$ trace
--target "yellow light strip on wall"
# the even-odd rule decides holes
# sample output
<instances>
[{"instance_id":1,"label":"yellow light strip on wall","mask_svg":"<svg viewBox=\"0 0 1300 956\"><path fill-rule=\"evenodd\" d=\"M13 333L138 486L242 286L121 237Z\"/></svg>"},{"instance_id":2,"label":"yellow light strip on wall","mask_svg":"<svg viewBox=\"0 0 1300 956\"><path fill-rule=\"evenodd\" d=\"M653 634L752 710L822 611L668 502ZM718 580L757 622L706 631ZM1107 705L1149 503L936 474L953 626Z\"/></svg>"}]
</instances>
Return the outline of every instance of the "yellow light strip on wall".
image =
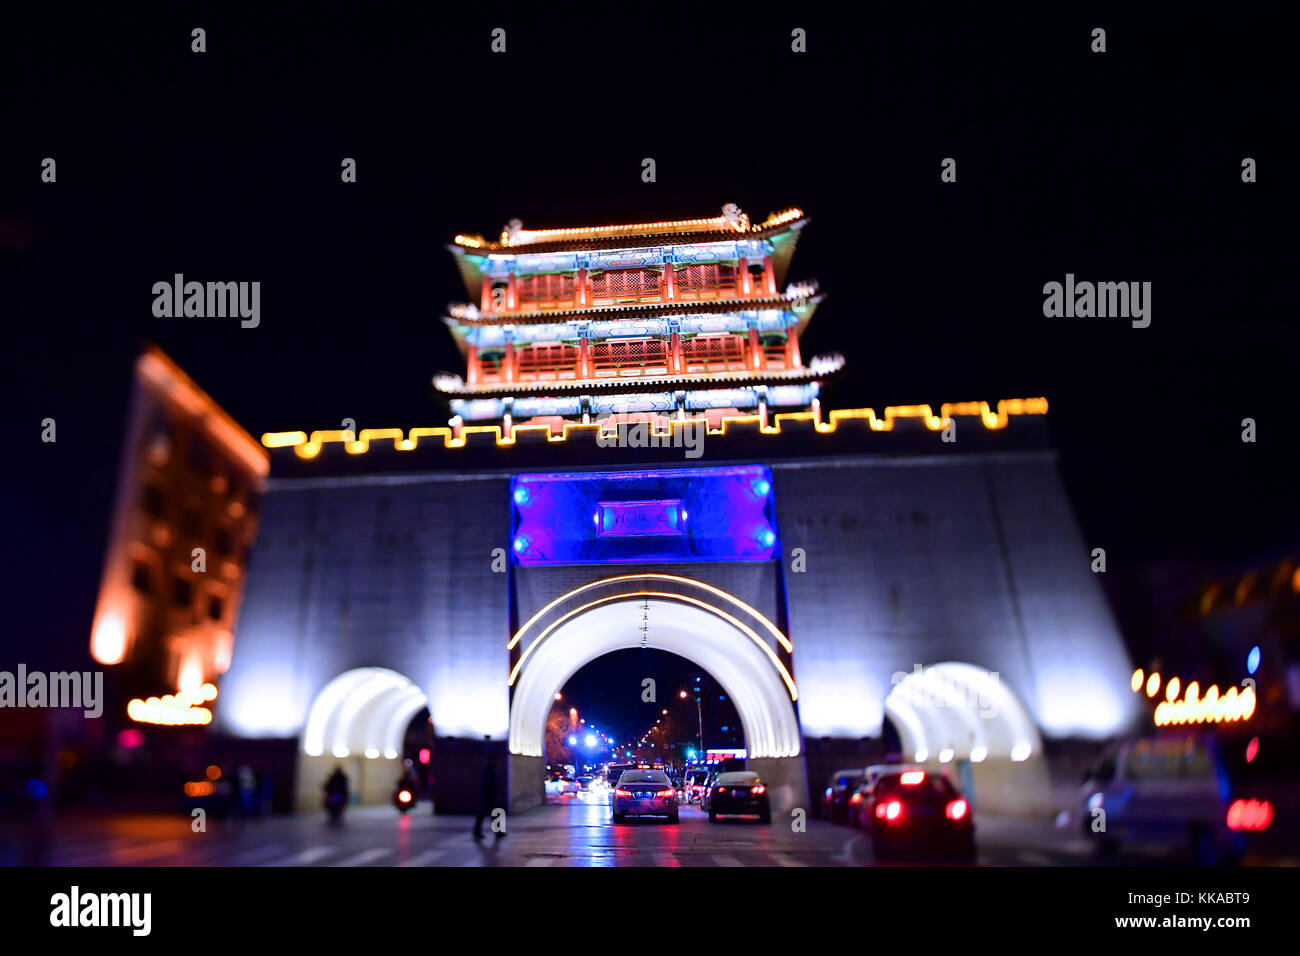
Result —
<instances>
[{"instance_id":1,"label":"yellow light strip on wall","mask_svg":"<svg viewBox=\"0 0 1300 956\"><path fill-rule=\"evenodd\" d=\"M404 438L399 428L364 429L351 441L345 441L346 432L339 430L296 431L263 433L261 440L266 448L292 447L298 457L308 459L316 457L325 443L343 443L350 455L367 452L373 439L392 439L397 450L413 451L421 438L440 438L446 448L464 447L472 434L492 434L497 447L514 446L521 434L544 434L548 443L564 442L574 433L595 437L601 425L565 422L561 435L553 435L549 425L516 425L507 436L500 424L463 426L457 439L449 426L412 428ZM995 413L986 402L944 403L937 416L930 405L888 406L880 417L871 408L831 410L828 422L821 421L818 414L811 411L775 414L770 425L760 432L765 435L780 435L783 422L811 422L817 434L834 434L842 421L865 420L873 431L891 431L897 419L919 417L930 431L941 431L954 415L978 415L986 429L997 430L1006 428L1010 415L1046 415L1049 402L1041 398L1000 400ZM708 428L709 435L726 435L729 425L741 426L759 423L759 416L752 414L723 416L720 428ZM671 436L673 428L681 428L706 416L696 416L691 419L670 421L669 430L654 429L654 434L660 437Z\"/></svg>"},{"instance_id":2,"label":"yellow light strip on wall","mask_svg":"<svg viewBox=\"0 0 1300 956\"><path fill-rule=\"evenodd\" d=\"M532 652L549 634L566 621L594 607L615 601L646 597L655 597L686 602L701 608L722 618L747 635L765 654L780 674L787 687L792 701L797 700L797 689L791 676L774 652L760 636L745 624L726 612L706 602L687 596L665 592L640 590L601 598L568 612L544 629L525 650L513 668L508 680L508 685L513 686L525 662Z\"/></svg>"},{"instance_id":3,"label":"yellow light strip on wall","mask_svg":"<svg viewBox=\"0 0 1300 956\"><path fill-rule=\"evenodd\" d=\"M588 583L558 597L539 610L522 625L508 643L507 649L513 649L519 642L524 634L544 615L559 604L574 596L603 585L629 581L640 581L655 580L686 584L698 588L730 602L737 607L743 609L762 623L780 645L788 652L793 652L792 643L768 618L752 606L730 594L709 584L678 575L655 573L613 576Z\"/></svg>"}]
</instances>

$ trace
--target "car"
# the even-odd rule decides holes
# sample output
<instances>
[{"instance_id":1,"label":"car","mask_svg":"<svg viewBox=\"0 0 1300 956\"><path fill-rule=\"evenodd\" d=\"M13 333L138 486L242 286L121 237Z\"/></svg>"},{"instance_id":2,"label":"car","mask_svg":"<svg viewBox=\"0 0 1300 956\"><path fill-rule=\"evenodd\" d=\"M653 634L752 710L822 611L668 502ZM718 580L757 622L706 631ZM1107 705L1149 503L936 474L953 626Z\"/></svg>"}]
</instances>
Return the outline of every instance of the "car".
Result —
<instances>
[{"instance_id":1,"label":"car","mask_svg":"<svg viewBox=\"0 0 1300 956\"><path fill-rule=\"evenodd\" d=\"M621 823L631 816L664 816L672 825L680 822L676 793L668 777L662 770L625 770L620 776L612 796L613 822Z\"/></svg>"},{"instance_id":2,"label":"car","mask_svg":"<svg viewBox=\"0 0 1300 956\"><path fill-rule=\"evenodd\" d=\"M863 768L838 770L830 777L822 799L822 811L825 818L836 823L848 823L848 813L849 801L863 775Z\"/></svg>"},{"instance_id":3,"label":"car","mask_svg":"<svg viewBox=\"0 0 1300 956\"><path fill-rule=\"evenodd\" d=\"M576 780L580 790L586 791L591 789L594 778L589 775L578 776Z\"/></svg>"},{"instance_id":4,"label":"car","mask_svg":"<svg viewBox=\"0 0 1300 956\"><path fill-rule=\"evenodd\" d=\"M909 859L969 863L975 863L974 827L970 805L948 777L921 769L908 769L882 773L872 784L863 800L875 859L880 862Z\"/></svg>"},{"instance_id":5,"label":"car","mask_svg":"<svg viewBox=\"0 0 1300 956\"><path fill-rule=\"evenodd\" d=\"M564 797L575 795L582 789L579 783L571 778L562 777L547 779L545 789L546 794Z\"/></svg>"},{"instance_id":6,"label":"car","mask_svg":"<svg viewBox=\"0 0 1300 956\"><path fill-rule=\"evenodd\" d=\"M771 823L771 811L770 800L766 785L758 774L752 771L731 771L716 774L702 800L702 807L707 811L710 822L716 822L720 816L742 815L756 816L761 823Z\"/></svg>"},{"instance_id":7,"label":"car","mask_svg":"<svg viewBox=\"0 0 1300 956\"><path fill-rule=\"evenodd\" d=\"M1238 770L1236 782L1223 748L1213 733L1195 731L1125 739L1111 746L1084 776L1081 793L1081 826L1099 858L1112 858L1126 852L1182 856L1204 865L1235 864L1244 853L1246 832L1266 829L1272 821L1272 801L1255 799L1259 794L1247 789L1252 782Z\"/></svg>"},{"instance_id":8,"label":"car","mask_svg":"<svg viewBox=\"0 0 1300 956\"><path fill-rule=\"evenodd\" d=\"M684 776L683 783L683 790L685 797L689 802L697 803L701 801L709 783L710 774L708 770L701 768L688 770Z\"/></svg>"},{"instance_id":9,"label":"car","mask_svg":"<svg viewBox=\"0 0 1300 956\"><path fill-rule=\"evenodd\" d=\"M886 773L922 769L919 765L910 764L893 763L868 765L863 771L863 775L849 796L848 807L848 822L857 829L867 830L871 826L863 811L867 794L871 786L878 778Z\"/></svg>"}]
</instances>

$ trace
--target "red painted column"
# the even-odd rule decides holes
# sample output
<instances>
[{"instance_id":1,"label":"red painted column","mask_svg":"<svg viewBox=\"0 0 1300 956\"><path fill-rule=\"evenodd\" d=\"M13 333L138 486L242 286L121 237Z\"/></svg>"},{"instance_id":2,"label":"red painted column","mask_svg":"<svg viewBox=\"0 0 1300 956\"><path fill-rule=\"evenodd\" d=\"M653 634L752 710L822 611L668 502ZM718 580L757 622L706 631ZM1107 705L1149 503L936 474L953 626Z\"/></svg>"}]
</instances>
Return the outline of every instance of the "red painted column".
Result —
<instances>
[{"instance_id":1,"label":"red painted column","mask_svg":"<svg viewBox=\"0 0 1300 956\"><path fill-rule=\"evenodd\" d=\"M743 257L738 260L737 294L742 297L749 297L752 293L752 285L748 267L748 259Z\"/></svg>"},{"instance_id":2,"label":"red painted column","mask_svg":"<svg viewBox=\"0 0 1300 956\"><path fill-rule=\"evenodd\" d=\"M793 329L789 329L787 333L786 352L786 358L787 368L793 369L798 368L802 365L798 339Z\"/></svg>"},{"instance_id":3,"label":"red painted column","mask_svg":"<svg viewBox=\"0 0 1300 956\"><path fill-rule=\"evenodd\" d=\"M579 341L579 376L582 380L591 378L590 367L590 362L589 341L587 336L583 335Z\"/></svg>"},{"instance_id":4,"label":"red painted column","mask_svg":"<svg viewBox=\"0 0 1300 956\"><path fill-rule=\"evenodd\" d=\"M770 256L765 256L763 262L765 291L768 296L776 296L776 288L773 264Z\"/></svg>"},{"instance_id":5,"label":"red painted column","mask_svg":"<svg viewBox=\"0 0 1300 956\"><path fill-rule=\"evenodd\" d=\"M506 304L507 310L512 311L517 310L517 292L516 277L513 273L508 275L507 280L507 287Z\"/></svg>"},{"instance_id":6,"label":"red painted column","mask_svg":"<svg viewBox=\"0 0 1300 956\"><path fill-rule=\"evenodd\" d=\"M758 339L758 334L755 328L748 329L748 346L750 354L750 364L753 369L762 369L763 362L763 358Z\"/></svg>"},{"instance_id":7,"label":"red painted column","mask_svg":"<svg viewBox=\"0 0 1300 956\"><path fill-rule=\"evenodd\" d=\"M585 267L579 269L577 273L576 286L576 301L579 308L586 307L589 302L589 287L587 275L587 270Z\"/></svg>"},{"instance_id":8,"label":"red painted column","mask_svg":"<svg viewBox=\"0 0 1300 956\"><path fill-rule=\"evenodd\" d=\"M484 274L482 282L482 289L481 296L480 311L485 312L492 312L492 296L491 291L492 281L490 276Z\"/></svg>"},{"instance_id":9,"label":"red painted column","mask_svg":"<svg viewBox=\"0 0 1300 956\"><path fill-rule=\"evenodd\" d=\"M663 298L665 302L675 300L677 296L675 277L675 270L672 263L665 261L663 276Z\"/></svg>"},{"instance_id":10,"label":"red painted column","mask_svg":"<svg viewBox=\"0 0 1300 956\"><path fill-rule=\"evenodd\" d=\"M679 373L683 372L680 337L680 332L674 331L670 333L670 364L669 371L672 373Z\"/></svg>"},{"instance_id":11,"label":"red painted column","mask_svg":"<svg viewBox=\"0 0 1300 956\"><path fill-rule=\"evenodd\" d=\"M478 384L480 377L480 366L476 347L471 345L468 350L467 363L467 384L472 385Z\"/></svg>"},{"instance_id":12,"label":"red painted column","mask_svg":"<svg viewBox=\"0 0 1300 956\"><path fill-rule=\"evenodd\" d=\"M507 382L516 382L516 361L515 348L512 342L507 342L504 363L504 380Z\"/></svg>"}]
</instances>

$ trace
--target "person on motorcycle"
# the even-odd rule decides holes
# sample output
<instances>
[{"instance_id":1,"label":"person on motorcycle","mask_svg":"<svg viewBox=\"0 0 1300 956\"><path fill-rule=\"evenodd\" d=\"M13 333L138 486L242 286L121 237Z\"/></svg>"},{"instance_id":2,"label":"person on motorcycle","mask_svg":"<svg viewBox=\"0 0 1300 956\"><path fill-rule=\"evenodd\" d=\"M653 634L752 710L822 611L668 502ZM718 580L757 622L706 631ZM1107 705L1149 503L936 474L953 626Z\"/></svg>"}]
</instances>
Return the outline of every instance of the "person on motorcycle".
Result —
<instances>
[{"instance_id":1,"label":"person on motorcycle","mask_svg":"<svg viewBox=\"0 0 1300 956\"><path fill-rule=\"evenodd\" d=\"M337 819L348 800L349 788L348 779L340 766L336 766L333 772L326 781L324 785L326 807L332 818Z\"/></svg>"}]
</instances>

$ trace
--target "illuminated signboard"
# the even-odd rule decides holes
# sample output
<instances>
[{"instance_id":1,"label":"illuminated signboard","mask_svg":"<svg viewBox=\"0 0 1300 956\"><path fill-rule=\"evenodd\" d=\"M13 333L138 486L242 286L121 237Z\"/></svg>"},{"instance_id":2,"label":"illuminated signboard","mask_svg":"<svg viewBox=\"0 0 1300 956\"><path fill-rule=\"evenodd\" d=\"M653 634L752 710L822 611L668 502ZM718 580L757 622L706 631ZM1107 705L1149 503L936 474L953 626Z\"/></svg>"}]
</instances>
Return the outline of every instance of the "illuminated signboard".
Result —
<instances>
[{"instance_id":1,"label":"illuminated signboard","mask_svg":"<svg viewBox=\"0 0 1300 956\"><path fill-rule=\"evenodd\" d=\"M676 498L644 501L599 502L596 520L599 535L679 535L685 533L685 515L681 506L681 500Z\"/></svg>"},{"instance_id":2,"label":"illuminated signboard","mask_svg":"<svg viewBox=\"0 0 1300 956\"><path fill-rule=\"evenodd\" d=\"M763 465L622 471L517 475L511 482L512 556L519 565L599 564L710 561L772 561L778 548L771 473Z\"/></svg>"}]
</instances>

